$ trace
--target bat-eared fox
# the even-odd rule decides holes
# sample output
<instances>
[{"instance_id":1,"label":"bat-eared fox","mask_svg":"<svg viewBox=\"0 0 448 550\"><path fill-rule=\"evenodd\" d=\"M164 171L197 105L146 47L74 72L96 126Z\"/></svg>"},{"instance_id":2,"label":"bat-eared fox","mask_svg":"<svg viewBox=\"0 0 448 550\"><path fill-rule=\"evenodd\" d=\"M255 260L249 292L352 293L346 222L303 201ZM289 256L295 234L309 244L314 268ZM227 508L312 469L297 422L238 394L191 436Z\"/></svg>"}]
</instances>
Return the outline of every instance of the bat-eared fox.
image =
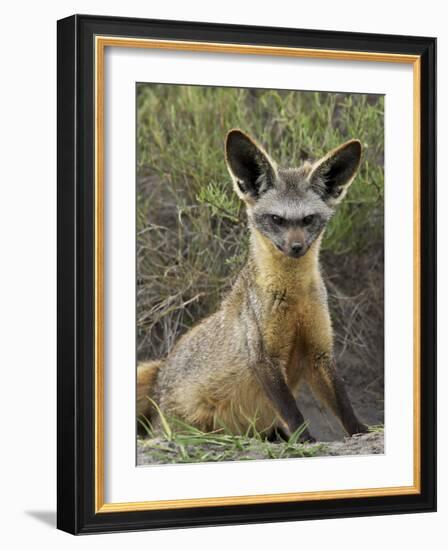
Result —
<instances>
[{"instance_id":1,"label":"bat-eared fox","mask_svg":"<svg viewBox=\"0 0 448 550\"><path fill-rule=\"evenodd\" d=\"M279 434L288 437L305 423L296 401L301 382L305 381L318 399L327 405L339 419L348 434L364 432L368 429L355 415L343 382L336 370L333 352L333 334L325 287L319 264L319 251L324 231L338 204L344 197L357 172L361 155L361 143L357 140L348 141L314 163L307 162L298 168L279 169L261 146L241 130L233 129L227 135L225 145L226 162L237 194L246 206L250 239L249 258L229 293L223 300L219 309L183 335L165 359L140 363L137 370L137 414L144 416L156 427L160 413L177 418L206 432L224 427L234 434L247 433L251 426L268 437ZM301 441L314 440L307 428L301 435Z\"/></svg>"}]
</instances>

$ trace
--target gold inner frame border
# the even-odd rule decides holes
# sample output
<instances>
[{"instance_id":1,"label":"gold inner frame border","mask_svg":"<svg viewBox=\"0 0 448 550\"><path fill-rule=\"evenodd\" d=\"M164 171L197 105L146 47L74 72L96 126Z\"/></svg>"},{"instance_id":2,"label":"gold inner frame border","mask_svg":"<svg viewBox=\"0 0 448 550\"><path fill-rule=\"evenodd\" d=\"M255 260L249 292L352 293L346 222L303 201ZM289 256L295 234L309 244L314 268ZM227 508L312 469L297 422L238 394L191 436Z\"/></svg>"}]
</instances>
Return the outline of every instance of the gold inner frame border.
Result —
<instances>
[{"instance_id":1,"label":"gold inner frame border","mask_svg":"<svg viewBox=\"0 0 448 550\"><path fill-rule=\"evenodd\" d=\"M420 132L421 108L420 92L421 86L421 65L420 56L385 53L314 49L205 42L132 38L109 36L96 36L94 44L95 76L95 250L95 338L94 375L95 383L95 458L94 462L95 490L95 513L121 512L268 503L293 502L416 494L420 493L421 468L420 445L421 435L420 414L421 400L420 377L420 275L421 271L420 260L421 223L420 216L420 177L421 155ZM104 502L104 57L106 47L138 48L216 53L295 57L319 59L413 64L413 218L414 222L413 247L413 289L414 311L413 334L414 338L413 361L413 455L414 460L413 485L392 487L253 495L132 502L108 503Z\"/></svg>"}]
</instances>

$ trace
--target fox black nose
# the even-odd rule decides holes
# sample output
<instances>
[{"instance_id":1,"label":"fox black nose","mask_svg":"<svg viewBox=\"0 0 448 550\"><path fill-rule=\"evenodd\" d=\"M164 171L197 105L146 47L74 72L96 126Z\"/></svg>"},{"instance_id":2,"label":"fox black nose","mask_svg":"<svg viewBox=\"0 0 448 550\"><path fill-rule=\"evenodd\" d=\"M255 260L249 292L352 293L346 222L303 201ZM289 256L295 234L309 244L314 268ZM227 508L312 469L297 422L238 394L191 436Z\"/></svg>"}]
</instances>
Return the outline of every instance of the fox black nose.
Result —
<instances>
[{"instance_id":1,"label":"fox black nose","mask_svg":"<svg viewBox=\"0 0 448 550\"><path fill-rule=\"evenodd\" d=\"M303 244L299 242L295 242L291 245L291 249L292 253L297 254L298 254L302 251L303 247Z\"/></svg>"}]
</instances>

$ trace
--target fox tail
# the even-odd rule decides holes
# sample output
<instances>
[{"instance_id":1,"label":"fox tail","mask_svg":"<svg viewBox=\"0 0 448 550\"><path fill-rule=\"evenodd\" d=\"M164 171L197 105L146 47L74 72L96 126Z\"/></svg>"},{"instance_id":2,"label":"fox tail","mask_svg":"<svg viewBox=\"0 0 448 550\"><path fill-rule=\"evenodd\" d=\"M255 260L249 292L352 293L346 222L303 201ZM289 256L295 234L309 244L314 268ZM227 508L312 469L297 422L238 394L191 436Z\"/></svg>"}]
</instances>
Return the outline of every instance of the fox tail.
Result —
<instances>
[{"instance_id":1,"label":"fox tail","mask_svg":"<svg viewBox=\"0 0 448 550\"><path fill-rule=\"evenodd\" d=\"M149 419L152 407L150 399L153 397L153 390L158 372L164 362L160 360L148 361L139 364L137 368L137 417L144 416Z\"/></svg>"}]
</instances>

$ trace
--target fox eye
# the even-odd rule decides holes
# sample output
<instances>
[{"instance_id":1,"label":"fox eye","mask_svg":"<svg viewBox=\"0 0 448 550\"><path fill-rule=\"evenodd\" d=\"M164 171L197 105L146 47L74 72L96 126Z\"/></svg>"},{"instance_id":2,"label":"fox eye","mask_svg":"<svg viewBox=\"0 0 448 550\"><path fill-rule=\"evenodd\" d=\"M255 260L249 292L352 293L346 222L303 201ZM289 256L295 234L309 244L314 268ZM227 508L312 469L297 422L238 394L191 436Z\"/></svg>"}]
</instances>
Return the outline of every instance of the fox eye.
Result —
<instances>
[{"instance_id":1,"label":"fox eye","mask_svg":"<svg viewBox=\"0 0 448 550\"><path fill-rule=\"evenodd\" d=\"M271 220L277 225L282 225L284 222L284 218L281 217L277 215L271 215Z\"/></svg>"},{"instance_id":2,"label":"fox eye","mask_svg":"<svg viewBox=\"0 0 448 550\"><path fill-rule=\"evenodd\" d=\"M314 219L314 215L307 215L309 216L305 216L302 221L304 225L310 225L312 223Z\"/></svg>"}]
</instances>

